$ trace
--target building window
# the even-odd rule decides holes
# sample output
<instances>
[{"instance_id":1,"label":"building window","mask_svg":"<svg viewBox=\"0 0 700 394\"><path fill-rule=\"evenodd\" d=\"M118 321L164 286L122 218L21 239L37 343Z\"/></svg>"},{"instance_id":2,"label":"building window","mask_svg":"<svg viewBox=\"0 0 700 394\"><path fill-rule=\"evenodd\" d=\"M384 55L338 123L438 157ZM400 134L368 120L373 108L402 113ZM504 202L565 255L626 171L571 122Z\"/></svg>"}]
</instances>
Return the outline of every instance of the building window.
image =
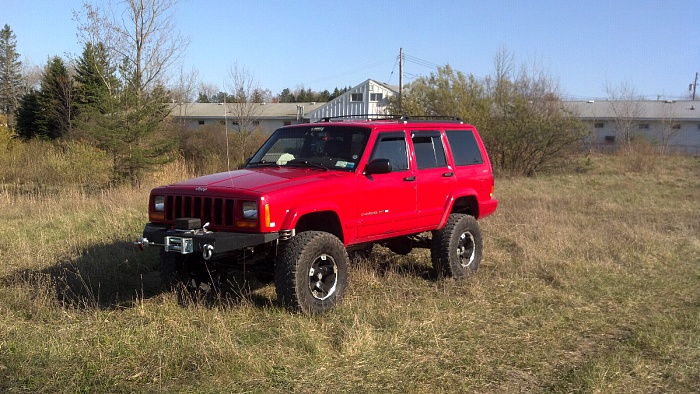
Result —
<instances>
[{"instance_id":1,"label":"building window","mask_svg":"<svg viewBox=\"0 0 700 394\"><path fill-rule=\"evenodd\" d=\"M604 139L606 143L614 143L615 141L615 136L609 135L607 136L605 136Z\"/></svg>"},{"instance_id":2,"label":"building window","mask_svg":"<svg viewBox=\"0 0 700 394\"><path fill-rule=\"evenodd\" d=\"M363 94L361 93L351 93L351 102L362 102L363 100Z\"/></svg>"},{"instance_id":3,"label":"building window","mask_svg":"<svg viewBox=\"0 0 700 394\"><path fill-rule=\"evenodd\" d=\"M260 123L261 122L256 120L252 122L253 126L259 126Z\"/></svg>"},{"instance_id":4,"label":"building window","mask_svg":"<svg viewBox=\"0 0 700 394\"><path fill-rule=\"evenodd\" d=\"M288 126L292 124L291 121L283 121L283 125L286 126Z\"/></svg>"},{"instance_id":5,"label":"building window","mask_svg":"<svg viewBox=\"0 0 700 394\"><path fill-rule=\"evenodd\" d=\"M671 128L672 129L676 130L680 130L681 129L681 125L680 123L676 123L672 125Z\"/></svg>"},{"instance_id":6,"label":"building window","mask_svg":"<svg viewBox=\"0 0 700 394\"><path fill-rule=\"evenodd\" d=\"M377 102L377 101L381 101L383 98L383 93L370 93L370 101Z\"/></svg>"},{"instance_id":7,"label":"building window","mask_svg":"<svg viewBox=\"0 0 700 394\"><path fill-rule=\"evenodd\" d=\"M639 129L649 129L649 123L640 123L639 125Z\"/></svg>"},{"instance_id":8,"label":"building window","mask_svg":"<svg viewBox=\"0 0 700 394\"><path fill-rule=\"evenodd\" d=\"M220 120L219 123L221 125L225 125L225 121L224 120Z\"/></svg>"},{"instance_id":9,"label":"building window","mask_svg":"<svg viewBox=\"0 0 700 394\"><path fill-rule=\"evenodd\" d=\"M204 125L205 123L205 121L203 120L199 120L198 123L200 125Z\"/></svg>"},{"instance_id":10,"label":"building window","mask_svg":"<svg viewBox=\"0 0 700 394\"><path fill-rule=\"evenodd\" d=\"M594 124L594 128L604 128L604 123L602 122L595 122Z\"/></svg>"}]
</instances>

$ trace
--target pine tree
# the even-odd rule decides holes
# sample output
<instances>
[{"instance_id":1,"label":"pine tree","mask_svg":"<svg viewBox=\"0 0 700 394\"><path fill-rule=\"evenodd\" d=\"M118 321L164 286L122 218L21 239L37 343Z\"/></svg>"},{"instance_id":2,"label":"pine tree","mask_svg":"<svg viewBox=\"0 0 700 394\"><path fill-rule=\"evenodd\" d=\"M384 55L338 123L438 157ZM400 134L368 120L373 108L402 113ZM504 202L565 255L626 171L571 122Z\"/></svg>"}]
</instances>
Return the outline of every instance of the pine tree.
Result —
<instances>
[{"instance_id":1,"label":"pine tree","mask_svg":"<svg viewBox=\"0 0 700 394\"><path fill-rule=\"evenodd\" d=\"M40 93L32 89L20 98L17 113L17 119L16 123L17 135L23 139L28 140L39 136L49 134L44 121L40 103Z\"/></svg>"},{"instance_id":2,"label":"pine tree","mask_svg":"<svg viewBox=\"0 0 700 394\"><path fill-rule=\"evenodd\" d=\"M115 68L110 64L106 49L101 43L95 44L88 42L85 46L84 50L76 65L76 73L75 78L76 88L75 105L78 111L87 115L94 114L106 114L114 111L115 102L114 98L118 93L120 87Z\"/></svg>"},{"instance_id":3,"label":"pine tree","mask_svg":"<svg viewBox=\"0 0 700 394\"><path fill-rule=\"evenodd\" d=\"M18 59L20 55L16 51L16 38L9 25L5 24L3 29L0 32L0 112L4 113L7 117L8 124L12 129L15 124L15 113L19 105L19 99L22 95L23 88L22 77L20 71L21 63Z\"/></svg>"},{"instance_id":4,"label":"pine tree","mask_svg":"<svg viewBox=\"0 0 700 394\"><path fill-rule=\"evenodd\" d=\"M41 82L41 89L39 100L43 113L44 120L46 123L46 132L45 136L51 139L55 139L66 136L70 133L72 127L73 113L73 103L74 95L73 82L62 59L55 55L48 63L45 69L44 76Z\"/></svg>"}]
</instances>

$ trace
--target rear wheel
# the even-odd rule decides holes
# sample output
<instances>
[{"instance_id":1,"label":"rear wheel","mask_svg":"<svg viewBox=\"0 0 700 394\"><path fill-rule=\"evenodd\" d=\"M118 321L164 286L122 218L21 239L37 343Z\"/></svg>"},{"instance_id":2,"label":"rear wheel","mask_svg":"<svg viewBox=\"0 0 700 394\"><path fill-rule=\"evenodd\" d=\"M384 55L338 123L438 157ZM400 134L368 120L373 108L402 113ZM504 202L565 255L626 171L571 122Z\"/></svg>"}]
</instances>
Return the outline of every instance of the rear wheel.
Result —
<instances>
[{"instance_id":1,"label":"rear wheel","mask_svg":"<svg viewBox=\"0 0 700 394\"><path fill-rule=\"evenodd\" d=\"M431 249L431 260L439 276L444 277L464 278L476 272L480 263L483 247L483 241L478 223L474 217L463 214L451 214L444 228L434 232Z\"/></svg>"},{"instance_id":2,"label":"rear wheel","mask_svg":"<svg viewBox=\"0 0 700 394\"><path fill-rule=\"evenodd\" d=\"M339 302L347 287L348 279L348 254L342 242L334 235L326 232L316 231L307 231L299 234L292 238L285 246L283 251L278 257L275 268L275 280L278 302L292 310L297 310L310 314L323 312L332 308Z\"/></svg>"}]
</instances>

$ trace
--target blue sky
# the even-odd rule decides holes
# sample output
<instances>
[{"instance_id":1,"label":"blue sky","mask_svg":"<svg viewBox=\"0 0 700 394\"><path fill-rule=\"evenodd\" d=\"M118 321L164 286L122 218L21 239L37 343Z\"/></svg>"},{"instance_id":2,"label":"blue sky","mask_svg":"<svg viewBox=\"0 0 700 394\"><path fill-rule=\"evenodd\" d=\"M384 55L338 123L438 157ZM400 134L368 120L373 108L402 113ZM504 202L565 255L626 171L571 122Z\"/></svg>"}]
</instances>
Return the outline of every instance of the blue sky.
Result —
<instances>
[{"instance_id":1,"label":"blue sky","mask_svg":"<svg viewBox=\"0 0 700 394\"><path fill-rule=\"evenodd\" d=\"M319 90L356 85L369 78L398 85L398 54L401 47L409 60L405 64L405 83L435 70L434 65L450 64L453 68L481 78L494 72L494 58L502 47L514 55L517 65L537 63L559 82L562 95L568 99L606 98L605 86L625 83L647 98L682 98L700 69L700 0L633 1L629 0L452 1L426 0L385 1L250 0L246 1L180 0L175 17L178 30L191 40L183 60L185 70L195 69L203 82L223 87L228 83L228 69L236 63L250 72L261 86L277 94L284 88L304 87ZM75 57L82 51L77 39L77 25L71 13L81 8L82 1L64 0L0 0L0 23L10 25L17 38L17 50L25 63L43 66L50 56Z\"/></svg>"}]
</instances>

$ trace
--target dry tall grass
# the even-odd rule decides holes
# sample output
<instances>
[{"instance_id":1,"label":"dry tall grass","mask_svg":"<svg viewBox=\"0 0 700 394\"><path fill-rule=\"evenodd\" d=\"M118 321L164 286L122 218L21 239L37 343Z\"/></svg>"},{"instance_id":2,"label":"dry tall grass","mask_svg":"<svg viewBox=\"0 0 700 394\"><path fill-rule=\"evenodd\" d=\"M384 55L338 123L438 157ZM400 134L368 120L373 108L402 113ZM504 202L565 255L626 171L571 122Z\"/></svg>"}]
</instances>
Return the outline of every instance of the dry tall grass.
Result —
<instances>
[{"instance_id":1,"label":"dry tall grass","mask_svg":"<svg viewBox=\"0 0 700 394\"><path fill-rule=\"evenodd\" d=\"M0 391L7 392L462 392L677 392L696 392L700 376L700 159L689 157L649 157L653 164L641 169L625 156L592 156L579 172L497 180L496 193L502 204L495 215L482 221L485 244L484 260L477 275L465 281L434 281L427 252L418 250L403 258L377 247L370 259L353 262L349 292L342 306L327 314L313 317L293 315L273 305L274 289L256 282L239 282L241 293L219 300L194 300L161 291L154 250L140 253L130 244L145 223L147 190L115 189L99 192L70 189L21 193L12 188L1 189L0 276ZM172 167L163 173L173 178L184 176L182 167Z\"/></svg>"}]
</instances>

